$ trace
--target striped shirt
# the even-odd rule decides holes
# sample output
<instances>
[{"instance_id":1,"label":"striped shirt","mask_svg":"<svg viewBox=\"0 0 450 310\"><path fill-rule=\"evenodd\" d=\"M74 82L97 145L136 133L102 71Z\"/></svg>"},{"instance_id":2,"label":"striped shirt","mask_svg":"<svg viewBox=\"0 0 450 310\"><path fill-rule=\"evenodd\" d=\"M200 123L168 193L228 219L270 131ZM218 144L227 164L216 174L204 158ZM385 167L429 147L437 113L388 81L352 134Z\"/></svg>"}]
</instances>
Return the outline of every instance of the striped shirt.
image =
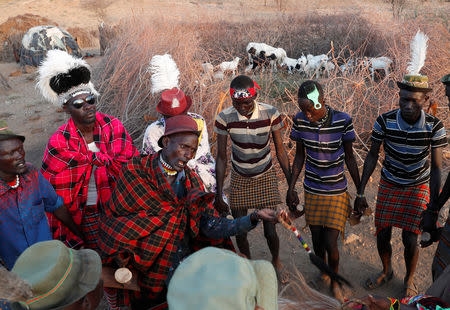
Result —
<instances>
[{"instance_id":1,"label":"striped shirt","mask_svg":"<svg viewBox=\"0 0 450 310\"><path fill-rule=\"evenodd\" d=\"M233 169L242 176L247 177L252 177L257 176L268 170L272 167L272 161L270 145L270 133L283 127L280 114L275 107L261 103L255 103L255 109L250 118L240 115L233 106L219 113L216 118L214 131L218 134L225 135L229 134L232 142L232 153L231 160Z\"/></svg>"},{"instance_id":2,"label":"striped shirt","mask_svg":"<svg viewBox=\"0 0 450 310\"><path fill-rule=\"evenodd\" d=\"M307 192L320 195L335 195L343 193L347 190L347 181L344 172L344 142L351 142L355 140L355 136L352 119L349 115L343 112L337 111L329 107L329 114L328 118L322 126L318 126L312 123L308 120L303 112L299 112L294 118L293 122L293 126L290 138L298 142L302 142L306 151L306 156L304 186L304 190Z\"/></svg>"},{"instance_id":3,"label":"striped shirt","mask_svg":"<svg viewBox=\"0 0 450 310\"><path fill-rule=\"evenodd\" d=\"M428 159L430 152L430 148L445 147L447 143L445 128L439 119L422 111L419 119L413 126L407 123L401 118L400 108L383 114L378 117L374 125L371 139L376 142L383 142L385 154L381 176L383 180L394 185L407 186L413 186L423 184L429 181L430 174L430 167Z\"/></svg>"}]
</instances>

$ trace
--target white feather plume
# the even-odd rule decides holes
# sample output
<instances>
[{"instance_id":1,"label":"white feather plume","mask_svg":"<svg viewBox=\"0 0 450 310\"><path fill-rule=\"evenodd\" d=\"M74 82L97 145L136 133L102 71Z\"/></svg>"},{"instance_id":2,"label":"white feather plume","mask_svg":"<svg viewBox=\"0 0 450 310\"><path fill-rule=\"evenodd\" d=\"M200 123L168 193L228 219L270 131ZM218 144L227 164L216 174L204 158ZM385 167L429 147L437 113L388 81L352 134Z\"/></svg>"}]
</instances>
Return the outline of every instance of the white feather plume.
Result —
<instances>
[{"instance_id":1,"label":"white feather plume","mask_svg":"<svg viewBox=\"0 0 450 310\"><path fill-rule=\"evenodd\" d=\"M179 77L180 73L175 62L170 54L165 54L163 55L157 55L153 56L148 67L147 71L151 73L151 77L152 87L151 91L153 95L154 94L167 89L177 88L178 86Z\"/></svg>"},{"instance_id":2,"label":"white feather plume","mask_svg":"<svg viewBox=\"0 0 450 310\"><path fill-rule=\"evenodd\" d=\"M62 73L66 73L75 68L80 67L85 67L91 70L90 66L82 59L73 57L65 51L57 50L49 50L45 58L40 65L38 69L38 78L36 87L39 89L43 97L55 105L59 105L60 103L58 94L50 87L50 81L52 77ZM97 96L99 95L95 89L93 84L90 81L87 86L91 89L92 93Z\"/></svg>"},{"instance_id":3,"label":"white feather plume","mask_svg":"<svg viewBox=\"0 0 450 310\"><path fill-rule=\"evenodd\" d=\"M428 40L428 36L419 30L418 30L410 45L411 57L410 62L408 62L407 72L411 75L419 75L420 71L424 65L426 57L427 45Z\"/></svg>"}]
</instances>

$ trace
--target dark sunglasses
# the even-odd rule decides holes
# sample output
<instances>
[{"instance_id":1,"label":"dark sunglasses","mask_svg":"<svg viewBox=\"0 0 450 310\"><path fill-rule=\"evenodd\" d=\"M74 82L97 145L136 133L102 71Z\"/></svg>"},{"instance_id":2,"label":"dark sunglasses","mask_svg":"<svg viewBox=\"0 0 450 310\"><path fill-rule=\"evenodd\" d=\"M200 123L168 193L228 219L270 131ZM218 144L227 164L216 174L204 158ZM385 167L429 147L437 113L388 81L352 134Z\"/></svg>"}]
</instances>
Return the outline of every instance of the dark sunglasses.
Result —
<instances>
[{"instance_id":1,"label":"dark sunglasses","mask_svg":"<svg viewBox=\"0 0 450 310\"><path fill-rule=\"evenodd\" d=\"M90 104L88 105L93 105L96 103L96 99L95 96L91 95L87 97L83 99L84 98L80 98L75 100L71 103L74 108L79 109L83 107L85 103Z\"/></svg>"}]
</instances>

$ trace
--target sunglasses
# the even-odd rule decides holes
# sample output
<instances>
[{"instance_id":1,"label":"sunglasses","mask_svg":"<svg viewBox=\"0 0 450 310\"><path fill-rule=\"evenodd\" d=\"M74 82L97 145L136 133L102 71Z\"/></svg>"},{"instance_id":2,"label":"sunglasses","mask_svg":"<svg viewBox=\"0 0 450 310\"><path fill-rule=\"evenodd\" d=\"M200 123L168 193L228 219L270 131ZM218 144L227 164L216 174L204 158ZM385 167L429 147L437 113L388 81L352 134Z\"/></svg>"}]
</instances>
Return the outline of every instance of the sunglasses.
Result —
<instances>
[{"instance_id":1,"label":"sunglasses","mask_svg":"<svg viewBox=\"0 0 450 310\"><path fill-rule=\"evenodd\" d=\"M96 99L95 96L91 95L87 97L83 99L84 98L80 98L75 100L71 103L74 108L79 109L83 107L85 103L90 104L88 105L93 105L96 103Z\"/></svg>"}]
</instances>

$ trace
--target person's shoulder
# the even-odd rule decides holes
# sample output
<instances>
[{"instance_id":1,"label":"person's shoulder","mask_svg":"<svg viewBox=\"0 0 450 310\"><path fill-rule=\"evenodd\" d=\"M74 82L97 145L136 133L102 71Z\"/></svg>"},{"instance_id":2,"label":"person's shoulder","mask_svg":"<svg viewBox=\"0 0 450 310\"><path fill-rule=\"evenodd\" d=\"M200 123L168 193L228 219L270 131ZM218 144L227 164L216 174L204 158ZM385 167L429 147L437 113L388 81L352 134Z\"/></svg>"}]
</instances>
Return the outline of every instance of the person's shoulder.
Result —
<instances>
[{"instance_id":1,"label":"person's shoulder","mask_svg":"<svg viewBox=\"0 0 450 310\"><path fill-rule=\"evenodd\" d=\"M425 118L426 122L430 123L434 123L434 124L438 123L442 123L442 121L437 117L431 114L429 114L425 112Z\"/></svg>"},{"instance_id":2,"label":"person's shoulder","mask_svg":"<svg viewBox=\"0 0 450 310\"><path fill-rule=\"evenodd\" d=\"M278 109L274 106L264 103L260 102L259 102L255 103L258 104L260 109L260 110L267 111L273 113L278 112Z\"/></svg>"},{"instance_id":3,"label":"person's shoulder","mask_svg":"<svg viewBox=\"0 0 450 310\"><path fill-rule=\"evenodd\" d=\"M301 111L299 112L293 117L293 121L296 123L304 122L308 122L308 120L306 118L305 114Z\"/></svg>"},{"instance_id":4,"label":"person's shoulder","mask_svg":"<svg viewBox=\"0 0 450 310\"><path fill-rule=\"evenodd\" d=\"M225 121L237 113L233 106L231 106L221 111L218 115L221 119Z\"/></svg>"},{"instance_id":5,"label":"person's shoulder","mask_svg":"<svg viewBox=\"0 0 450 310\"><path fill-rule=\"evenodd\" d=\"M121 121L117 118L113 116L105 114L100 112L96 112L96 117L97 121L102 125L100 126L111 126L115 127L118 126L123 127L123 125Z\"/></svg>"},{"instance_id":6,"label":"person's shoulder","mask_svg":"<svg viewBox=\"0 0 450 310\"><path fill-rule=\"evenodd\" d=\"M392 118L396 118L397 112L398 114L399 109L395 109L390 111L380 114L382 115L378 116L381 117L384 119Z\"/></svg>"}]
</instances>

